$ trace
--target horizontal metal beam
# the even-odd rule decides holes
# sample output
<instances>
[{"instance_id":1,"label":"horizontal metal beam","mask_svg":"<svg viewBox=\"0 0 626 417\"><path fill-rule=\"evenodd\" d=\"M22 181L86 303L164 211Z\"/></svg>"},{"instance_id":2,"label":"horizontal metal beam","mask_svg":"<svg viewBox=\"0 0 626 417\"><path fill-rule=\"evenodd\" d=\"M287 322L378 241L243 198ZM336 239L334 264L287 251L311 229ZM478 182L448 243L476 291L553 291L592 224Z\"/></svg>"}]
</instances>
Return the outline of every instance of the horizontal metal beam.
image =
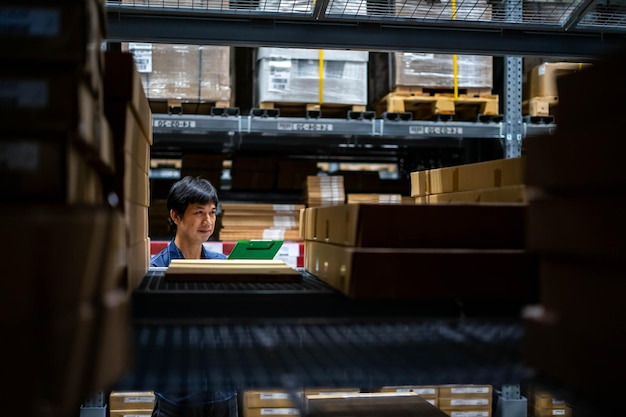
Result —
<instances>
[{"instance_id":1,"label":"horizontal metal beam","mask_svg":"<svg viewBox=\"0 0 626 417\"><path fill-rule=\"evenodd\" d=\"M119 9L107 10L107 40L111 42L123 42L127 41L260 47L286 47L419 52L452 53L502 56L541 56L583 58L591 58L617 52L626 46L626 34L621 34L548 31L543 32L492 26L483 28L456 26L417 26L402 24L350 21L319 21L255 17L207 16L196 13L191 14L169 15L146 12L129 12Z\"/></svg>"}]
</instances>

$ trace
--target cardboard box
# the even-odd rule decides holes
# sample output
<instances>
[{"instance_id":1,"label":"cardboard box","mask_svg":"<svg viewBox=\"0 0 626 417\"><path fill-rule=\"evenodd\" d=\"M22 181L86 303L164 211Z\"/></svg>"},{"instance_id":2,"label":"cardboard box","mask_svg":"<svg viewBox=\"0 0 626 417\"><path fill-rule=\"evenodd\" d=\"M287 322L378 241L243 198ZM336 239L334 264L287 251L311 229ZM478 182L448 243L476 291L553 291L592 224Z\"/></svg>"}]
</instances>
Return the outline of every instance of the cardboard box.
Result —
<instances>
[{"instance_id":1,"label":"cardboard box","mask_svg":"<svg viewBox=\"0 0 626 417\"><path fill-rule=\"evenodd\" d=\"M464 298L487 299L497 297L515 299L534 298L537 291L537 273L534 257L523 250L449 249L354 248L306 240L305 245L305 269L341 292L355 298L389 299L393 298L432 299ZM506 285L502 285L502 277L506 277ZM413 274L406 272L413 270Z\"/></svg>"},{"instance_id":2,"label":"cardboard box","mask_svg":"<svg viewBox=\"0 0 626 417\"><path fill-rule=\"evenodd\" d=\"M150 239L146 237L145 239L129 245L128 248L128 280L127 287L130 292L139 286L149 268L150 256Z\"/></svg>"},{"instance_id":3,"label":"cardboard box","mask_svg":"<svg viewBox=\"0 0 626 417\"><path fill-rule=\"evenodd\" d=\"M302 400L302 391L292 392L281 389L264 389L262 390L245 390L243 393L243 407L248 409L253 408L297 408L298 402Z\"/></svg>"},{"instance_id":4,"label":"cardboard box","mask_svg":"<svg viewBox=\"0 0 626 417\"><path fill-rule=\"evenodd\" d=\"M429 170L430 171L430 193L435 194L500 187L523 184L524 177L523 164L523 157L502 159Z\"/></svg>"},{"instance_id":5,"label":"cardboard box","mask_svg":"<svg viewBox=\"0 0 626 417\"><path fill-rule=\"evenodd\" d=\"M124 202L124 217L126 221L126 226L128 233L128 243L132 245L133 244L144 240L149 237L149 208L143 205L135 203L128 200Z\"/></svg>"},{"instance_id":6,"label":"cardboard box","mask_svg":"<svg viewBox=\"0 0 626 417\"><path fill-rule=\"evenodd\" d=\"M438 404L441 409L452 410L456 411L463 410L467 411L474 410L485 410L483 409L491 410L492 404L491 395L482 395L470 394L472 395L442 396L438 396Z\"/></svg>"},{"instance_id":7,"label":"cardboard box","mask_svg":"<svg viewBox=\"0 0 626 417\"><path fill-rule=\"evenodd\" d=\"M347 246L401 248L523 248L525 229L525 207L513 204L485 205L451 205L439 206L417 205L377 204L345 204L326 207L307 208L313 214L306 222L315 223L315 234L310 234L313 229L312 224L307 225L305 239Z\"/></svg>"},{"instance_id":8,"label":"cardboard box","mask_svg":"<svg viewBox=\"0 0 626 417\"><path fill-rule=\"evenodd\" d=\"M0 282L0 310L3 323L17 323L35 319L42 309L58 310L93 300L103 289L112 287L111 277L120 266L119 254L111 248L110 242L120 234L121 215L118 211L102 206L72 206L40 204L3 207L0 213L11 220L4 225L3 234L12 244L5 247L0 255L5 276L20 279L5 279ZM49 249L59 240L59 230L63 230L63 247L71 256L72 262ZM34 233L44 244L28 245ZM40 273L44 264L46 274ZM125 257L122 264L125 268Z\"/></svg>"},{"instance_id":9,"label":"cardboard box","mask_svg":"<svg viewBox=\"0 0 626 417\"><path fill-rule=\"evenodd\" d=\"M623 220L623 208L626 204L626 198L620 196L603 198L599 196L595 198L548 198L535 200L528 206L528 215L527 240L529 249L536 251L544 255L557 255L590 259L621 261L626 251L626 225Z\"/></svg>"},{"instance_id":10,"label":"cardboard box","mask_svg":"<svg viewBox=\"0 0 626 417\"><path fill-rule=\"evenodd\" d=\"M96 119L99 118L102 110L97 97L90 90L87 84L81 81L80 75L76 71L64 70L51 70L44 73L38 70L5 68L0 70L0 81L4 87L2 91L3 99L0 103L0 110L3 114L3 127L4 131L37 132L73 133L82 139L87 144L97 149L95 145L99 139L99 133L96 128Z\"/></svg>"},{"instance_id":11,"label":"cardboard box","mask_svg":"<svg viewBox=\"0 0 626 417\"><path fill-rule=\"evenodd\" d=\"M535 407L532 409L534 417L552 417L556 416L571 417L573 414L573 409L567 406L560 408L543 408Z\"/></svg>"},{"instance_id":12,"label":"cardboard box","mask_svg":"<svg viewBox=\"0 0 626 417\"><path fill-rule=\"evenodd\" d=\"M557 78L565 74L570 74L582 70L592 64L587 63L565 62L545 62L533 68L529 76L529 97L553 97L558 103L559 93L557 87Z\"/></svg>"},{"instance_id":13,"label":"cardboard box","mask_svg":"<svg viewBox=\"0 0 626 417\"><path fill-rule=\"evenodd\" d=\"M72 134L36 134L34 135L14 135L0 139L0 185L3 190L0 201L13 203L17 201L23 203L61 203L69 205L85 204L90 205L98 205L104 201L103 184L103 175L91 161L90 154L85 152L78 146L76 137Z\"/></svg>"},{"instance_id":14,"label":"cardboard box","mask_svg":"<svg viewBox=\"0 0 626 417\"><path fill-rule=\"evenodd\" d=\"M412 197L425 196L430 194L430 170L425 170L421 171L410 172L411 186L411 190L410 194Z\"/></svg>"},{"instance_id":15,"label":"cardboard box","mask_svg":"<svg viewBox=\"0 0 626 417\"><path fill-rule=\"evenodd\" d=\"M605 262L583 262L579 257L563 258L553 258L546 256L541 259L540 270L540 276L541 288L540 299L543 306L558 315L578 320L582 323L601 323L618 326L626 320L626 311L623 307L623 300L626 293L626 283L623 279L623 272L620 264L613 265ZM547 407L544 403L538 407Z\"/></svg>"},{"instance_id":16,"label":"cardboard box","mask_svg":"<svg viewBox=\"0 0 626 417\"><path fill-rule=\"evenodd\" d=\"M470 396L477 396L481 398L490 398L493 392L493 386L486 384L447 384L439 386L439 397L457 397L464 398Z\"/></svg>"},{"instance_id":17,"label":"cardboard box","mask_svg":"<svg viewBox=\"0 0 626 417\"><path fill-rule=\"evenodd\" d=\"M583 132L558 133L548 136L528 136L523 139L523 147L525 152L524 163L525 183L529 186L535 186L557 191L562 190L567 190L580 193L593 191L594 193L602 191L610 192L623 188L626 184L626 175L622 167L621 155L626 151L626 141L619 140L618 127L613 134L590 134Z\"/></svg>"},{"instance_id":18,"label":"cardboard box","mask_svg":"<svg viewBox=\"0 0 626 417\"><path fill-rule=\"evenodd\" d=\"M626 359L623 354L626 348L626 335L615 330L615 326L598 321L592 324L582 322L578 319L565 316L559 316L540 306L533 306L525 309L523 313L524 324L523 365L528 368L545 376L551 380L574 391L584 393L587 398L609 398L622 396L624 387L623 376L615 369L626 369Z\"/></svg>"},{"instance_id":19,"label":"cardboard box","mask_svg":"<svg viewBox=\"0 0 626 417\"><path fill-rule=\"evenodd\" d=\"M125 103L129 104L135 116L144 135L148 140L149 144L152 144L152 112L136 66L132 55L128 52L107 51L105 54L105 70L103 83L105 95L105 107L109 101L109 107L111 102L119 102L123 103L116 106L124 106Z\"/></svg>"},{"instance_id":20,"label":"cardboard box","mask_svg":"<svg viewBox=\"0 0 626 417\"><path fill-rule=\"evenodd\" d=\"M507 186L466 191L450 192L429 195L427 202L430 204L453 203L476 203L480 204L487 203L515 203L526 204L528 201L526 185L514 185Z\"/></svg>"},{"instance_id":21,"label":"cardboard box","mask_svg":"<svg viewBox=\"0 0 626 417\"><path fill-rule=\"evenodd\" d=\"M101 46L105 31L105 18L104 5L98 0L59 2L51 3L45 0L33 0L25 4L18 0L7 0L2 3L3 28L9 28L0 32L0 47L3 52L3 58L13 62L22 62L29 66L39 67L43 61L55 64L73 64L80 73L86 76L94 94L102 91L101 84L104 58Z\"/></svg>"},{"instance_id":22,"label":"cardboard box","mask_svg":"<svg viewBox=\"0 0 626 417\"><path fill-rule=\"evenodd\" d=\"M112 391L109 396L109 408L111 411L124 410L148 410L152 411L154 407L155 396L153 391Z\"/></svg>"},{"instance_id":23,"label":"cardboard box","mask_svg":"<svg viewBox=\"0 0 626 417\"><path fill-rule=\"evenodd\" d=\"M614 114L622 114L626 108L626 104L623 99L626 93L626 85L620 81L623 77L623 72L619 70L626 64L626 55L623 48L610 56L606 56L580 71L558 77L557 86L559 97L558 131L564 143L572 147L565 134L573 133L582 136L593 135L593 147L597 146L596 138L607 135L612 137L613 143L619 144L622 130L621 121L617 118L610 118L603 123L598 123L590 117L598 108L607 110Z\"/></svg>"},{"instance_id":24,"label":"cardboard box","mask_svg":"<svg viewBox=\"0 0 626 417\"><path fill-rule=\"evenodd\" d=\"M439 389L437 385L417 385L413 386L407 385L405 386L386 386L381 388L380 392L413 392L418 395L425 398L438 398Z\"/></svg>"},{"instance_id":25,"label":"cardboard box","mask_svg":"<svg viewBox=\"0 0 626 417\"><path fill-rule=\"evenodd\" d=\"M275 416L290 416L297 417L301 416L300 408L288 407L278 407L274 408L262 407L257 408L243 408L241 411L243 417L252 417Z\"/></svg>"}]
</instances>

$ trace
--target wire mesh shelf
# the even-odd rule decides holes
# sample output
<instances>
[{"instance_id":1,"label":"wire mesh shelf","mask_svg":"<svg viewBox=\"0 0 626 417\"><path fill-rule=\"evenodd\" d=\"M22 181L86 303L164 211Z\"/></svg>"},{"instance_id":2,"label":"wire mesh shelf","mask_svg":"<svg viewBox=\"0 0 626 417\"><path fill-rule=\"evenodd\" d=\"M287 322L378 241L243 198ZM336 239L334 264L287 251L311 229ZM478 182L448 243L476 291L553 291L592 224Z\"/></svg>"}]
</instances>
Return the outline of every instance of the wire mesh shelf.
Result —
<instances>
[{"instance_id":1,"label":"wire mesh shelf","mask_svg":"<svg viewBox=\"0 0 626 417\"><path fill-rule=\"evenodd\" d=\"M108 0L106 6L165 13L201 13L239 15L277 16L316 19L322 17L327 19L393 22L400 23L453 25L468 24L486 27L503 26L542 29L572 29L572 27L589 31L623 31L626 27L626 2L622 0L613 1L609 0L592 2L591 6L584 0L551 1L539 0L362 0L325 0L321 1L307 0L126 0L116 1Z\"/></svg>"}]
</instances>

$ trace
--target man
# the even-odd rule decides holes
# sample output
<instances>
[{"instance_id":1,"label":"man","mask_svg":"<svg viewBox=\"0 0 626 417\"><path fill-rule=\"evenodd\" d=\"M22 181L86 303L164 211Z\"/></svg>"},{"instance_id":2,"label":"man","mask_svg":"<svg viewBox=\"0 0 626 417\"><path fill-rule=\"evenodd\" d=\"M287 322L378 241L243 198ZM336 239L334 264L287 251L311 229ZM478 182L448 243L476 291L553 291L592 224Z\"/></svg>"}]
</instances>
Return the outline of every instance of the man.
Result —
<instances>
[{"instance_id":1,"label":"man","mask_svg":"<svg viewBox=\"0 0 626 417\"><path fill-rule=\"evenodd\" d=\"M218 198L216 190L208 180L186 176L172 186L168 195L167 204L170 224L175 233L174 239L159 253L152 258L149 266L162 267L168 267L172 259L226 259L224 254L207 250L203 245L214 232L216 221Z\"/></svg>"},{"instance_id":2,"label":"man","mask_svg":"<svg viewBox=\"0 0 626 417\"><path fill-rule=\"evenodd\" d=\"M226 259L224 254L207 250L203 245L214 232L216 221L218 199L216 190L208 180L186 176L172 186L169 193L167 203L170 224L176 235L166 247L151 259L150 266L157 267L168 267L172 259ZM237 395L235 391L204 391L187 392L166 392L155 391L155 404L152 417L237 417L238 413L237 402Z\"/></svg>"}]
</instances>

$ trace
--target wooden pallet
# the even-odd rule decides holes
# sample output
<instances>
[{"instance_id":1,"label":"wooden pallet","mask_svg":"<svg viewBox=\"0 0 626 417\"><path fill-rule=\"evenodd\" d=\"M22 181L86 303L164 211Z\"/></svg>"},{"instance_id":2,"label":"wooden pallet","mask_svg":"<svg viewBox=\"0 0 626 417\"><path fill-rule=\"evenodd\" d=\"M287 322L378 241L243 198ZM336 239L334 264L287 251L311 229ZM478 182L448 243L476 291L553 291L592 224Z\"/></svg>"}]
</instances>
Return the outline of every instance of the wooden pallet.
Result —
<instances>
[{"instance_id":1,"label":"wooden pallet","mask_svg":"<svg viewBox=\"0 0 626 417\"><path fill-rule=\"evenodd\" d=\"M537 96L529 99L522 102L522 114L526 116L540 116L545 117L554 115L555 109L558 103L558 97L552 96L541 97Z\"/></svg>"},{"instance_id":2,"label":"wooden pallet","mask_svg":"<svg viewBox=\"0 0 626 417\"><path fill-rule=\"evenodd\" d=\"M171 99L169 100L149 100L150 107L153 113L164 114L188 114L211 115L215 108L224 109L232 109L228 101L194 102Z\"/></svg>"},{"instance_id":3,"label":"wooden pallet","mask_svg":"<svg viewBox=\"0 0 626 417\"><path fill-rule=\"evenodd\" d=\"M259 110L278 110L279 117L285 117L334 118L347 118L349 112L360 113L366 112L366 106L353 104L328 104L281 102L260 102L258 106Z\"/></svg>"},{"instance_id":4,"label":"wooden pallet","mask_svg":"<svg viewBox=\"0 0 626 417\"><path fill-rule=\"evenodd\" d=\"M499 114L499 100L498 95L491 94L490 90L482 89L465 89L465 93L460 93L456 99L453 93L447 92L438 92L418 87L411 87L409 91L406 87L402 89L397 89L383 97L376 105L376 115L389 114L411 114L414 120L429 120L441 116L446 116L458 120L475 120L479 115L494 116Z\"/></svg>"}]
</instances>

